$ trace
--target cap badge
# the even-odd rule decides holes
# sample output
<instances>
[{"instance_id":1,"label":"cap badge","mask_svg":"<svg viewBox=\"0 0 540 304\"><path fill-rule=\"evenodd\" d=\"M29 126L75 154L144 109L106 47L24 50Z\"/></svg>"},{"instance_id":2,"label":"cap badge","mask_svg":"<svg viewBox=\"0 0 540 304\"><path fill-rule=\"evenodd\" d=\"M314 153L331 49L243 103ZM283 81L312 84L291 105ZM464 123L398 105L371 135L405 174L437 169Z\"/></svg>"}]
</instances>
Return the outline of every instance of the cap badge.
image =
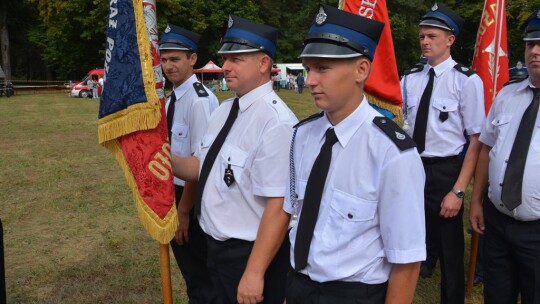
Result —
<instances>
[{"instance_id":1,"label":"cap badge","mask_svg":"<svg viewBox=\"0 0 540 304\"><path fill-rule=\"evenodd\" d=\"M405 135L401 133L396 131L395 134L397 139L401 140L405 140L406 138L406 136Z\"/></svg>"},{"instance_id":2,"label":"cap badge","mask_svg":"<svg viewBox=\"0 0 540 304\"><path fill-rule=\"evenodd\" d=\"M316 16L315 20L316 24L320 25L324 23L326 21L327 17L327 15L324 10L323 7L321 7L318 14Z\"/></svg>"},{"instance_id":3,"label":"cap badge","mask_svg":"<svg viewBox=\"0 0 540 304\"><path fill-rule=\"evenodd\" d=\"M232 27L234 22L232 18L232 16L229 16L228 24L228 28L231 28Z\"/></svg>"},{"instance_id":4,"label":"cap badge","mask_svg":"<svg viewBox=\"0 0 540 304\"><path fill-rule=\"evenodd\" d=\"M434 11L438 10L438 6L436 2L431 9L433 11Z\"/></svg>"},{"instance_id":5,"label":"cap badge","mask_svg":"<svg viewBox=\"0 0 540 304\"><path fill-rule=\"evenodd\" d=\"M167 33L171 32L171 29L169 25L167 25L167 27L165 29L164 33Z\"/></svg>"}]
</instances>

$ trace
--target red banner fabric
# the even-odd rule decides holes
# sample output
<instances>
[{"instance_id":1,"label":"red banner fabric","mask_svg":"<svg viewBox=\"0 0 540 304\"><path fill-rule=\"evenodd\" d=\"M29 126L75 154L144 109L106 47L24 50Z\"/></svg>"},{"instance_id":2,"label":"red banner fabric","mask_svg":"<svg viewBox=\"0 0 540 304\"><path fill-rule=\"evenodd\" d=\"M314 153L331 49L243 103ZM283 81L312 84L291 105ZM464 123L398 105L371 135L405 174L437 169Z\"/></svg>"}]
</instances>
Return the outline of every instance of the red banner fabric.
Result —
<instances>
[{"instance_id":1,"label":"red banner fabric","mask_svg":"<svg viewBox=\"0 0 540 304\"><path fill-rule=\"evenodd\" d=\"M485 3L481 20L478 31L472 67L483 80L484 88L484 100L486 113L488 113L495 96L502 87L509 79L506 16L506 0L486 0Z\"/></svg>"},{"instance_id":2,"label":"red banner fabric","mask_svg":"<svg viewBox=\"0 0 540 304\"><path fill-rule=\"evenodd\" d=\"M157 40L158 36L154 0L118 0L110 2L109 20L107 34L107 46L105 62L105 79L103 93L101 100L98 133L99 142L111 151L123 170L128 184L131 188L140 219L152 238L163 244L167 243L173 238L178 225L176 209L174 203L174 189L170 150L164 106L165 100Z\"/></svg>"},{"instance_id":3,"label":"red banner fabric","mask_svg":"<svg viewBox=\"0 0 540 304\"><path fill-rule=\"evenodd\" d=\"M365 17L385 23L375 54L370 76L365 86L365 91L390 104L401 107L402 103L402 98L393 42L391 34L391 30L386 2L385 0L342 0L340 3L340 8L346 11Z\"/></svg>"}]
</instances>

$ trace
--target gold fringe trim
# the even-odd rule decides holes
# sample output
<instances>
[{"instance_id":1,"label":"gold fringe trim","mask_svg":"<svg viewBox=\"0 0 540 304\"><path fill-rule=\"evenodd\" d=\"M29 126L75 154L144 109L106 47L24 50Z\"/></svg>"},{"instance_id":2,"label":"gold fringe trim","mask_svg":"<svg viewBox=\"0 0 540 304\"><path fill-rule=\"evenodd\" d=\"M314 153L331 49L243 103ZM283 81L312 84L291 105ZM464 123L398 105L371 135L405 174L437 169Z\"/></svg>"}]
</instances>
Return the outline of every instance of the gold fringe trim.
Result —
<instances>
[{"instance_id":1,"label":"gold fringe trim","mask_svg":"<svg viewBox=\"0 0 540 304\"><path fill-rule=\"evenodd\" d=\"M385 109L393 113L395 116L393 120L395 122L400 126L403 124L403 116L402 109L400 106L394 105L386 101L366 92L364 92L369 102L376 105L377 106Z\"/></svg>"},{"instance_id":2,"label":"gold fringe trim","mask_svg":"<svg viewBox=\"0 0 540 304\"><path fill-rule=\"evenodd\" d=\"M172 207L164 219L160 219L148 206L140 195L133 175L130 170L129 166L125 159L120 145L117 140L111 140L102 144L108 149L109 149L116 159L124 173L129 187L131 188L133 196L137 209L139 217L143 225L149 233L152 238L162 244L168 244L174 236L178 227L177 211L173 201L172 203Z\"/></svg>"},{"instance_id":3,"label":"gold fringe trim","mask_svg":"<svg viewBox=\"0 0 540 304\"><path fill-rule=\"evenodd\" d=\"M160 109L148 108L144 102L140 104L137 104L127 109L122 110L102 118L98 122L98 143L102 145L106 142L137 131L153 129L157 127L161 119Z\"/></svg>"}]
</instances>

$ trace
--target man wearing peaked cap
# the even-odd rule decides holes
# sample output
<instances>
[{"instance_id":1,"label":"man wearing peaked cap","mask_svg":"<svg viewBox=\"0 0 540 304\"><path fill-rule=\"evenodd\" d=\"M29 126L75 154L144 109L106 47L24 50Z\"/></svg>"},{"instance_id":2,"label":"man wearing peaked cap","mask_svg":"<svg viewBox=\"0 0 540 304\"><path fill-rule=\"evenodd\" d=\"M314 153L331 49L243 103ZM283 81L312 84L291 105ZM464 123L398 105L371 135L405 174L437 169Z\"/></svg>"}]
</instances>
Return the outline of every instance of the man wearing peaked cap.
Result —
<instances>
[{"instance_id":1,"label":"man wearing peaked cap","mask_svg":"<svg viewBox=\"0 0 540 304\"><path fill-rule=\"evenodd\" d=\"M473 175L480 148L478 137L485 121L483 98L483 85L480 77L468 68L454 61L451 55L451 48L464 22L462 18L440 3L435 3L422 18L419 24L420 48L428 61L424 68L411 71L402 82L402 92L407 93L403 97L407 123L410 127L407 132L414 139L423 162L426 175L424 195L425 203L427 260L422 265L420 273L421 277L430 277L438 257L441 265L441 303L464 303L464 260L463 207L464 194ZM467 141L471 141L468 149L464 151Z\"/></svg>"},{"instance_id":2,"label":"man wearing peaked cap","mask_svg":"<svg viewBox=\"0 0 540 304\"><path fill-rule=\"evenodd\" d=\"M287 279L286 299L288 304L315 303L412 303L421 260L425 260L423 196L424 174L421 161L412 139L392 121L382 116L369 105L363 90L371 69L372 61L384 24L322 4L304 40L304 48L300 56L308 73L306 82L316 106L323 111L296 124L291 149L291 173L285 199L284 210L293 216L293 227L290 232L292 268ZM411 176L406 179L395 179L394 176Z\"/></svg>"},{"instance_id":3,"label":"man wearing peaked cap","mask_svg":"<svg viewBox=\"0 0 540 304\"><path fill-rule=\"evenodd\" d=\"M159 48L162 68L167 78L173 85L173 90L166 104L169 138L172 153L183 156L189 156L194 153L207 127L211 113L218 107L218 100L214 94L198 81L193 73L193 67L197 60L197 52L200 39L200 35L175 25L169 24L162 35L159 44ZM196 186L178 178L174 178L179 224L175 239L170 242L175 258L185 280L190 303L209 303L213 301L211 290L211 280L206 265L206 238L193 214L193 204L192 193Z\"/></svg>"},{"instance_id":4,"label":"man wearing peaked cap","mask_svg":"<svg viewBox=\"0 0 540 304\"><path fill-rule=\"evenodd\" d=\"M484 234L484 303L517 303L519 297L522 303L540 303L540 204L538 192L540 188L538 173L540 169L540 117L539 113L540 99L540 10L536 10L524 23L525 59L529 74L527 78L509 82L497 95L489 112L485 126L480 136L480 140L483 144L476 170L470 213L471 225L475 231ZM484 196L489 185L488 196Z\"/></svg>"},{"instance_id":5,"label":"man wearing peaked cap","mask_svg":"<svg viewBox=\"0 0 540 304\"><path fill-rule=\"evenodd\" d=\"M289 267L289 242L285 238L290 216L282 210L288 167L288 157L293 125L297 122L296 117L272 89L270 74L276 51L277 29L236 16L230 15L227 30L221 41L222 45L218 52L222 56L224 76L228 87L235 92L235 97L224 101L214 113L198 150L192 158L180 158L173 156L173 168L176 176L198 179L198 186L195 199L198 210L200 225L206 234L208 250L208 266L215 287L218 293L218 303L271 303L282 304L284 299L286 274Z\"/></svg>"}]
</instances>

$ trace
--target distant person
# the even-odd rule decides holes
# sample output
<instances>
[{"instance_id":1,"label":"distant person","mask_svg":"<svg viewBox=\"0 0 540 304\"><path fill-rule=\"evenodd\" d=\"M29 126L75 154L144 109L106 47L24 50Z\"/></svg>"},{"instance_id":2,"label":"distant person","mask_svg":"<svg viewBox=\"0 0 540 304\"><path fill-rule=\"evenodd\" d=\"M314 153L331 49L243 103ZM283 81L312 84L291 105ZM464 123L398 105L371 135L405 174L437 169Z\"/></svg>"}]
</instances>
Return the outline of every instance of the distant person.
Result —
<instances>
[{"instance_id":1,"label":"distant person","mask_svg":"<svg viewBox=\"0 0 540 304\"><path fill-rule=\"evenodd\" d=\"M102 77L100 77L98 81L99 87L100 85L101 92L103 92L104 78Z\"/></svg>"},{"instance_id":2,"label":"distant person","mask_svg":"<svg viewBox=\"0 0 540 304\"><path fill-rule=\"evenodd\" d=\"M91 75L87 81L87 85L86 83L89 93L88 97L91 98L93 98L94 92L94 87L97 85L92 76Z\"/></svg>"},{"instance_id":3,"label":"distant person","mask_svg":"<svg viewBox=\"0 0 540 304\"><path fill-rule=\"evenodd\" d=\"M193 72L193 68L198 58L197 53L201 35L172 24L168 24L160 39L159 47L162 70L174 87L166 106L166 110L171 150L174 154L185 157L191 156L199 146L209 121L211 113L218 107L218 100L214 94L198 81ZM194 215L193 204L193 193L196 187L196 183L186 182L178 178L174 178L176 202L179 225L175 238L170 243L175 258L186 284L187 293L190 303L209 303L213 302L212 284L206 264L206 237Z\"/></svg>"},{"instance_id":4,"label":"distant person","mask_svg":"<svg viewBox=\"0 0 540 304\"><path fill-rule=\"evenodd\" d=\"M98 77L97 75L94 75L92 76L93 80L93 86L92 95L93 99L97 99L99 98L98 87L99 86Z\"/></svg>"},{"instance_id":5,"label":"distant person","mask_svg":"<svg viewBox=\"0 0 540 304\"><path fill-rule=\"evenodd\" d=\"M279 92L281 88L281 77L280 73L278 73L275 78L276 86L277 91Z\"/></svg>"},{"instance_id":6,"label":"distant person","mask_svg":"<svg viewBox=\"0 0 540 304\"><path fill-rule=\"evenodd\" d=\"M302 95L304 83L304 77L302 72L300 72L297 77L296 80L296 81L298 88L298 93Z\"/></svg>"}]
</instances>

